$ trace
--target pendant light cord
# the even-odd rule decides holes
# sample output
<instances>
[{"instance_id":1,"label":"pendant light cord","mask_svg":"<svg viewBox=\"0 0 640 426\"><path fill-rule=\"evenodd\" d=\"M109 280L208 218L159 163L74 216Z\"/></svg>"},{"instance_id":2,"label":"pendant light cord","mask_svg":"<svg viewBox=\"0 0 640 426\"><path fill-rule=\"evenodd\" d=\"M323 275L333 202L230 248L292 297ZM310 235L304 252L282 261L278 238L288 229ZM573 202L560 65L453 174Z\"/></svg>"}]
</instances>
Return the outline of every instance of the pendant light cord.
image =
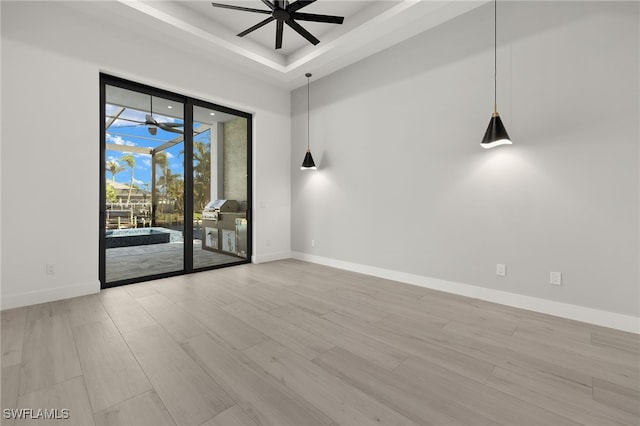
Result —
<instances>
[{"instance_id":1,"label":"pendant light cord","mask_svg":"<svg viewBox=\"0 0 640 426\"><path fill-rule=\"evenodd\" d=\"M494 113L497 113L497 0L494 0Z\"/></svg>"},{"instance_id":2,"label":"pendant light cord","mask_svg":"<svg viewBox=\"0 0 640 426\"><path fill-rule=\"evenodd\" d=\"M307 122L308 120L307 127L308 137L307 139L308 143L308 147L307 151L310 151L310 88L309 90L310 84L310 80L311 74L307 72L306 76L308 81L307 82L307 108Z\"/></svg>"}]
</instances>

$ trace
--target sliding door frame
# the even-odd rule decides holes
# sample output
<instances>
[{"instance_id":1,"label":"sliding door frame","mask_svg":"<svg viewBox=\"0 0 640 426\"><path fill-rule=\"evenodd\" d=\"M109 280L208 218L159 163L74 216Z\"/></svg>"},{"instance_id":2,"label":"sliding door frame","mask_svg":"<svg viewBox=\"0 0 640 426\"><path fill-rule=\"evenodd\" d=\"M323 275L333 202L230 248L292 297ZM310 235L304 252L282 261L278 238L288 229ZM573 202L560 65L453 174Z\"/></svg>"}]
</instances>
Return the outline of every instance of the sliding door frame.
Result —
<instances>
[{"instance_id":1,"label":"sliding door frame","mask_svg":"<svg viewBox=\"0 0 640 426\"><path fill-rule=\"evenodd\" d=\"M253 131L252 120L252 114L206 101L179 94L106 74L100 73L100 128L99 225L99 280L102 288L106 288L209 270L250 263L252 256L252 237L253 233L252 208L252 135ZM106 123L106 85L144 93L153 96L160 97L182 103L184 110L184 204L183 208L184 216L183 237L185 242L183 255L184 259L182 270L150 275L106 283ZM193 170L193 112L194 106L207 108L241 117L247 119L247 162L246 166L247 180L247 257L234 262L197 268L193 267L193 244L186 243L193 241Z\"/></svg>"}]
</instances>

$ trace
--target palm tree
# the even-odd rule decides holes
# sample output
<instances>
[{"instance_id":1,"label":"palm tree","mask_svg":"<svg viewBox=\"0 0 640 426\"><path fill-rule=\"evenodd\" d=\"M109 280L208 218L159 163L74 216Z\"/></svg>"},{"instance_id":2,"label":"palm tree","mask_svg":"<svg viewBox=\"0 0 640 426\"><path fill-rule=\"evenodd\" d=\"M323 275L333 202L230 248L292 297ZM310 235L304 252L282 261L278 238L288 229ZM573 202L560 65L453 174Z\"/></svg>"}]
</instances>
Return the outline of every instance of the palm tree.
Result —
<instances>
[{"instance_id":1,"label":"palm tree","mask_svg":"<svg viewBox=\"0 0 640 426\"><path fill-rule=\"evenodd\" d=\"M202 210L209 199L211 191L211 166L210 161L211 159L210 144L203 141L194 141L193 159L194 161L194 179L193 183L194 199L194 210Z\"/></svg>"},{"instance_id":2,"label":"palm tree","mask_svg":"<svg viewBox=\"0 0 640 426\"><path fill-rule=\"evenodd\" d=\"M165 168L163 175L158 178L158 186L162 187L163 193L163 197L166 203L167 196L176 203L173 207L177 207L178 211L181 211L182 201L184 193L184 187L182 178L180 174L173 174L169 168Z\"/></svg>"},{"instance_id":3,"label":"palm tree","mask_svg":"<svg viewBox=\"0 0 640 426\"><path fill-rule=\"evenodd\" d=\"M125 162L130 170L130 184L128 196L127 200L127 204L130 203L133 188L134 178L134 170L135 162L134 157L130 154L126 154L119 158L121 159L119 160Z\"/></svg>"},{"instance_id":4,"label":"palm tree","mask_svg":"<svg viewBox=\"0 0 640 426\"><path fill-rule=\"evenodd\" d=\"M118 161L111 159L113 160L109 160L106 164L106 167L108 170L112 175L112 182L115 182L115 175L120 172L126 169L117 162Z\"/></svg>"},{"instance_id":5,"label":"palm tree","mask_svg":"<svg viewBox=\"0 0 640 426\"><path fill-rule=\"evenodd\" d=\"M202 210L210 199L211 188L211 167L210 134L208 139L205 135L211 130L199 135L202 140L193 140L193 170L194 174L193 183L193 205L194 211ZM184 148L179 153L180 156L184 155Z\"/></svg>"},{"instance_id":6,"label":"palm tree","mask_svg":"<svg viewBox=\"0 0 640 426\"><path fill-rule=\"evenodd\" d=\"M156 169L160 169L161 175L160 177L156 177L156 181L153 183L152 187L153 193L154 191L153 197L155 197L156 203L158 198L160 194L158 192L158 187L161 186L160 180L165 173L168 165L168 161L167 156L165 152L158 152L153 156L153 160L155 164ZM160 203L160 209L161 213L164 213L164 203Z\"/></svg>"}]
</instances>

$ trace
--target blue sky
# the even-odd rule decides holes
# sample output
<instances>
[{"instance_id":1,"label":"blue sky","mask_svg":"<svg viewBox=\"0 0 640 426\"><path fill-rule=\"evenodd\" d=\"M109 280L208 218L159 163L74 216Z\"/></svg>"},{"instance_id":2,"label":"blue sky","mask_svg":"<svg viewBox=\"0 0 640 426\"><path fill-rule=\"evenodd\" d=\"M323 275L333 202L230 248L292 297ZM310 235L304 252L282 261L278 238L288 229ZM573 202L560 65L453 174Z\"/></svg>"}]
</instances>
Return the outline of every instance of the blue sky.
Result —
<instances>
[{"instance_id":1,"label":"blue sky","mask_svg":"<svg viewBox=\"0 0 640 426\"><path fill-rule=\"evenodd\" d=\"M155 148L182 135L165 131L159 128L155 136L151 135L145 125L123 120L145 121L146 112L134 110L127 108L119 117L124 119L117 119L107 130L106 139L107 144L113 144L137 147ZM151 189L151 156L139 153L131 153L135 159L134 176L134 182L142 189ZM185 144L181 142L166 150L168 161L168 166L173 174L184 175L183 163L184 159L180 152ZM115 160L125 167L124 171L117 173L115 178L116 182L128 184L130 180L130 172L125 163L119 160L126 152L114 150L106 150L106 161ZM158 122L182 123L182 120L164 116L154 113L153 117ZM113 115L119 108L115 106L106 104L106 116ZM195 137L196 140L210 141L210 130ZM106 174L107 181L111 181L111 174L107 169Z\"/></svg>"}]
</instances>

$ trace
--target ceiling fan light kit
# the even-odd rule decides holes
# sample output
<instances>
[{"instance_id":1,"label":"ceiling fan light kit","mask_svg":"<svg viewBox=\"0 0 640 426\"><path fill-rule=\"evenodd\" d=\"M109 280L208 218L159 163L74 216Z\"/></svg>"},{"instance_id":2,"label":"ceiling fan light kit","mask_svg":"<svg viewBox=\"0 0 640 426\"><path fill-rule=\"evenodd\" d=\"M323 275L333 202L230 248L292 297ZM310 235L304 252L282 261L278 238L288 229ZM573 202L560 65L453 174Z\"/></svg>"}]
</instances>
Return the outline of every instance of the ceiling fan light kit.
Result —
<instances>
[{"instance_id":1,"label":"ceiling fan light kit","mask_svg":"<svg viewBox=\"0 0 640 426\"><path fill-rule=\"evenodd\" d=\"M261 0L270 10L264 10L211 2L211 6L216 7L268 15L272 15L253 26L237 34L241 38L256 30L275 20L276 22L276 34L275 49L282 48L284 24L290 27L313 45L317 45L320 41L297 22L297 20L323 23L342 24L345 17L338 16L303 13L297 11L315 2L317 0L298 0L292 3L286 0Z\"/></svg>"}]
</instances>

